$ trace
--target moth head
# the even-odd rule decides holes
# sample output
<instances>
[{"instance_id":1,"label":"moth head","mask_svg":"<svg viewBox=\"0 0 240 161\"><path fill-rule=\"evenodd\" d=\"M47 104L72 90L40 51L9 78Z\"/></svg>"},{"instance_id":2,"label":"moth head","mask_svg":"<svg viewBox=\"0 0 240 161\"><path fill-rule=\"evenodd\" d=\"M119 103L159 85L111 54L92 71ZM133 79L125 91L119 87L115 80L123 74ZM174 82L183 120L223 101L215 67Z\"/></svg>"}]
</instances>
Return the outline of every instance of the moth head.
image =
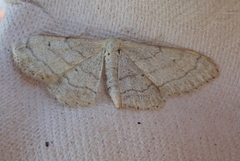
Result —
<instances>
[{"instance_id":1,"label":"moth head","mask_svg":"<svg viewBox=\"0 0 240 161\"><path fill-rule=\"evenodd\" d=\"M122 41L119 39L114 38L110 38L106 40L106 51L109 52L118 51L121 45Z\"/></svg>"}]
</instances>

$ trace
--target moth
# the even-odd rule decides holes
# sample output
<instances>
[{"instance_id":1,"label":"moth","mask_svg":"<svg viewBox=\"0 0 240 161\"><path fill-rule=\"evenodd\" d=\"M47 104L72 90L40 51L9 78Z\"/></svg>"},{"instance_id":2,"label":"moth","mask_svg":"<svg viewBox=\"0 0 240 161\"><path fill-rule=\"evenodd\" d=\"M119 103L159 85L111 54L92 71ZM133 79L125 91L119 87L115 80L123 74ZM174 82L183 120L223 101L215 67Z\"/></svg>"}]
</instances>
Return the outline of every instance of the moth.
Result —
<instances>
[{"instance_id":1,"label":"moth","mask_svg":"<svg viewBox=\"0 0 240 161\"><path fill-rule=\"evenodd\" d=\"M74 38L61 37L41 35L37 35L16 42L13 46L13 59L22 72L31 77L45 83L49 91L61 102L71 106L87 106L94 102L98 91L101 78L104 74L106 77L106 85L108 93L116 108L121 108L154 109L163 107L168 98L186 93L188 93L193 90L217 77L219 72L215 63L209 58L199 53L193 51L182 49L156 46L130 41L126 41L115 38L111 38L103 40Z\"/></svg>"}]
</instances>

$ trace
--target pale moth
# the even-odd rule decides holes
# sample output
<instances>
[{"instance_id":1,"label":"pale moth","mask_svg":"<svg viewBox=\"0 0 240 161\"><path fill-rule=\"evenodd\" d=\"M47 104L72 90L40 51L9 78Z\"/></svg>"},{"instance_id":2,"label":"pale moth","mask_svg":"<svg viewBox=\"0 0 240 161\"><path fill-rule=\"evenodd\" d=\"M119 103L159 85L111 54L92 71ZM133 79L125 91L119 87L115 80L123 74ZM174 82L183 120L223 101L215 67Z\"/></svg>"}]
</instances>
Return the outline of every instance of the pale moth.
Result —
<instances>
[{"instance_id":1,"label":"pale moth","mask_svg":"<svg viewBox=\"0 0 240 161\"><path fill-rule=\"evenodd\" d=\"M98 93L98 89L101 77L105 74L108 92L114 104L118 108L122 108L153 109L163 107L168 98L190 92L213 79L218 75L218 70L216 64L209 58L201 54L189 50L149 45L130 41L125 41L115 38L111 38L103 40L72 38L39 35L18 41L13 46L13 56L14 60L22 72L35 79L45 82L49 91L61 102L71 106L87 106L94 102L95 97Z\"/></svg>"}]
</instances>

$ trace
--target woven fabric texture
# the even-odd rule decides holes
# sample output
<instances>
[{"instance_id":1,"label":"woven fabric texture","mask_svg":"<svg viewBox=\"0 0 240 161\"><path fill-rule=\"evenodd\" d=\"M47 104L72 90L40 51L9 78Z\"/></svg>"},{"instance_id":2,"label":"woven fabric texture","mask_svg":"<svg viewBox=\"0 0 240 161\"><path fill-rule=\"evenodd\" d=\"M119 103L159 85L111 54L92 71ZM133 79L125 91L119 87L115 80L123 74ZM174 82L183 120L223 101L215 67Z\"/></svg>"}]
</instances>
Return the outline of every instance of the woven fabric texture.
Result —
<instances>
[{"instance_id":1,"label":"woven fabric texture","mask_svg":"<svg viewBox=\"0 0 240 161\"><path fill-rule=\"evenodd\" d=\"M25 160L38 161L52 161L59 160L63 161L96 160L122 161L126 160L133 161L147 161L180 160L184 161L197 160L240 161L240 155L240 71L240 4L239 0L156 0L123 0L119 1L107 0L74 0L70 1L60 0L45 1L41 0L8 0L7 8L0 27L0 160L5 161ZM13 63L11 47L16 40L38 34L74 37L95 38L120 37L126 39L157 45L190 49L204 54L212 58L219 66L220 76L214 81L190 94L168 100L164 108L152 111L147 111L116 109L102 86L95 104L90 107L71 108L59 104L46 90L44 85L22 74L18 68Z\"/></svg>"}]
</instances>

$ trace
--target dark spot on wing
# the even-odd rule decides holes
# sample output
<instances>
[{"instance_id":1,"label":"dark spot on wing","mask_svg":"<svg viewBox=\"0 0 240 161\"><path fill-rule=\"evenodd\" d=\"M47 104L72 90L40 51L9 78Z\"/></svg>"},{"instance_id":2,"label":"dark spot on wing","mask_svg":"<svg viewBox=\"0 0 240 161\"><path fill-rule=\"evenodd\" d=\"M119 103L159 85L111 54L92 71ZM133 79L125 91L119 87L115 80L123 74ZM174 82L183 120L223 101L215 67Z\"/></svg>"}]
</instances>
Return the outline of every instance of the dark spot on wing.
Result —
<instances>
[{"instance_id":1,"label":"dark spot on wing","mask_svg":"<svg viewBox=\"0 0 240 161\"><path fill-rule=\"evenodd\" d=\"M120 51L122 50L118 49L117 51L120 55Z\"/></svg>"}]
</instances>

